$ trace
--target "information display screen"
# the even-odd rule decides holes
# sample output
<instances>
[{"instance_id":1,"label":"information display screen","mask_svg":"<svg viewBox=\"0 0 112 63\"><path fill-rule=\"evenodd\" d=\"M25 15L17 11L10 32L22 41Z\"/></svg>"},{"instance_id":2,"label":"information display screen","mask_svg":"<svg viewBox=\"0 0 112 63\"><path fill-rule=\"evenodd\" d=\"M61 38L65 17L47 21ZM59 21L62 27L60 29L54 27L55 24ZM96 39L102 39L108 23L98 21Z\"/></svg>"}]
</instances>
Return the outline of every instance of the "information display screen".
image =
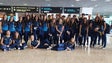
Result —
<instances>
[{"instance_id":1,"label":"information display screen","mask_svg":"<svg viewBox=\"0 0 112 63\"><path fill-rule=\"evenodd\" d=\"M40 11L41 9L41 13L62 13L63 12L63 8L61 7L41 7Z\"/></svg>"},{"instance_id":2,"label":"information display screen","mask_svg":"<svg viewBox=\"0 0 112 63\"><path fill-rule=\"evenodd\" d=\"M12 7L10 6L0 6L0 12L12 12Z\"/></svg>"},{"instance_id":3,"label":"information display screen","mask_svg":"<svg viewBox=\"0 0 112 63\"><path fill-rule=\"evenodd\" d=\"M34 6L13 6L13 12L26 12L35 13L39 13L39 8Z\"/></svg>"},{"instance_id":4,"label":"information display screen","mask_svg":"<svg viewBox=\"0 0 112 63\"><path fill-rule=\"evenodd\" d=\"M64 9L64 13L74 13L79 14L80 12L80 7L65 7Z\"/></svg>"}]
</instances>

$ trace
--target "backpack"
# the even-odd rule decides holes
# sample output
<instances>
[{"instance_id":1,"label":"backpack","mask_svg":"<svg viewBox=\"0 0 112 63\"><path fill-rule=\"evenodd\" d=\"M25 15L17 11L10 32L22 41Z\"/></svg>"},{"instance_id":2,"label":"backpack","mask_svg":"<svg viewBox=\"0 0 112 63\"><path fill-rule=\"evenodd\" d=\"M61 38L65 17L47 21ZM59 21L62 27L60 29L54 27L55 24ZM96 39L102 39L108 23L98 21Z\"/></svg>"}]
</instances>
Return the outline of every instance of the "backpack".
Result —
<instances>
[{"instance_id":1,"label":"backpack","mask_svg":"<svg viewBox=\"0 0 112 63\"><path fill-rule=\"evenodd\" d=\"M105 33L110 34L110 31L111 27L107 22L106 24L106 28Z\"/></svg>"}]
</instances>

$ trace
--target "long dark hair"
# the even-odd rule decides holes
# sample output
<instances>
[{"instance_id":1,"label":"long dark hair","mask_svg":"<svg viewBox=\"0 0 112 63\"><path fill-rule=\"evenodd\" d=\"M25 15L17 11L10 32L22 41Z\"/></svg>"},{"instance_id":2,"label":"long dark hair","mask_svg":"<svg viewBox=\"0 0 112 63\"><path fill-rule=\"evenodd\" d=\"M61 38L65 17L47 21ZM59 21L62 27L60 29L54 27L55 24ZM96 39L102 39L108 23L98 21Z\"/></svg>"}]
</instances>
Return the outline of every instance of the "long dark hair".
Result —
<instances>
[{"instance_id":1,"label":"long dark hair","mask_svg":"<svg viewBox=\"0 0 112 63\"><path fill-rule=\"evenodd\" d=\"M50 26L54 26L55 28L56 24L56 19L54 19L56 18L52 19L51 23L50 21ZM53 20L55 20L55 23L53 23Z\"/></svg>"},{"instance_id":2,"label":"long dark hair","mask_svg":"<svg viewBox=\"0 0 112 63\"><path fill-rule=\"evenodd\" d=\"M12 18L13 18L12 23L14 20L14 16L11 16L9 21L10 23Z\"/></svg>"},{"instance_id":3,"label":"long dark hair","mask_svg":"<svg viewBox=\"0 0 112 63\"><path fill-rule=\"evenodd\" d=\"M20 36L18 32L15 32L14 37L12 38L16 39L20 39ZM18 33L18 38L16 38L16 33Z\"/></svg>"},{"instance_id":4,"label":"long dark hair","mask_svg":"<svg viewBox=\"0 0 112 63\"><path fill-rule=\"evenodd\" d=\"M5 20L5 17L7 22L7 17L6 16L8 15L5 14L4 13L2 21L3 20Z\"/></svg>"},{"instance_id":5,"label":"long dark hair","mask_svg":"<svg viewBox=\"0 0 112 63\"><path fill-rule=\"evenodd\" d=\"M100 19L97 15L95 18L95 22L97 18L98 20L99 23L100 21L99 22Z\"/></svg>"}]
</instances>

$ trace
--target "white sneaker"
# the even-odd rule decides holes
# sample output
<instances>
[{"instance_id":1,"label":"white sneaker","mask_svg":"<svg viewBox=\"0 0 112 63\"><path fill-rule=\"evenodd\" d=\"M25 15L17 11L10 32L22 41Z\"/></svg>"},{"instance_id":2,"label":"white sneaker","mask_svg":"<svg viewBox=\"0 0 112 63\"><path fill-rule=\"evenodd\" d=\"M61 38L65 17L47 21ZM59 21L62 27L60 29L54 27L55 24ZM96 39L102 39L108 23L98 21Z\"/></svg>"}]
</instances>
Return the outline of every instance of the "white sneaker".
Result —
<instances>
[{"instance_id":1,"label":"white sneaker","mask_svg":"<svg viewBox=\"0 0 112 63\"><path fill-rule=\"evenodd\" d=\"M8 50L4 49L3 52L4 50L4 52Z\"/></svg>"},{"instance_id":2,"label":"white sneaker","mask_svg":"<svg viewBox=\"0 0 112 63\"><path fill-rule=\"evenodd\" d=\"M103 46L101 46L98 48L103 48Z\"/></svg>"},{"instance_id":3,"label":"white sneaker","mask_svg":"<svg viewBox=\"0 0 112 63\"><path fill-rule=\"evenodd\" d=\"M20 50L20 48L17 49Z\"/></svg>"},{"instance_id":4,"label":"white sneaker","mask_svg":"<svg viewBox=\"0 0 112 63\"><path fill-rule=\"evenodd\" d=\"M51 50L52 49L51 45L48 49L47 47L47 50Z\"/></svg>"},{"instance_id":5,"label":"white sneaker","mask_svg":"<svg viewBox=\"0 0 112 63\"><path fill-rule=\"evenodd\" d=\"M104 46L102 49L106 49Z\"/></svg>"},{"instance_id":6,"label":"white sneaker","mask_svg":"<svg viewBox=\"0 0 112 63\"><path fill-rule=\"evenodd\" d=\"M64 43L64 40L62 40L62 43Z\"/></svg>"},{"instance_id":7,"label":"white sneaker","mask_svg":"<svg viewBox=\"0 0 112 63\"><path fill-rule=\"evenodd\" d=\"M23 47L25 48L29 47L27 46Z\"/></svg>"},{"instance_id":8,"label":"white sneaker","mask_svg":"<svg viewBox=\"0 0 112 63\"><path fill-rule=\"evenodd\" d=\"M9 48L9 51L11 51L11 48Z\"/></svg>"},{"instance_id":9,"label":"white sneaker","mask_svg":"<svg viewBox=\"0 0 112 63\"><path fill-rule=\"evenodd\" d=\"M71 49L67 47L66 51L71 51Z\"/></svg>"},{"instance_id":10,"label":"white sneaker","mask_svg":"<svg viewBox=\"0 0 112 63\"><path fill-rule=\"evenodd\" d=\"M99 45L95 45L96 48L100 46Z\"/></svg>"}]
</instances>

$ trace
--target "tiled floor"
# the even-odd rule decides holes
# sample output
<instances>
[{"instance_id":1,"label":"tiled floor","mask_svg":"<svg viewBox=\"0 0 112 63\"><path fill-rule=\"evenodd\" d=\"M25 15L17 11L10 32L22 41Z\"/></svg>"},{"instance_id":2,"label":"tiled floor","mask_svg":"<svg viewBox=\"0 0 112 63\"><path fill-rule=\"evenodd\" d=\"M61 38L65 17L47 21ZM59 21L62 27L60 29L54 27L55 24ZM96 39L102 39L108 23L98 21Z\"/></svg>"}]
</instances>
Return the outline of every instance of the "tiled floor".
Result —
<instances>
[{"instance_id":1,"label":"tiled floor","mask_svg":"<svg viewBox=\"0 0 112 63\"><path fill-rule=\"evenodd\" d=\"M112 46L111 40L112 40L111 38L108 38L108 41L111 41L107 43L109 44L106 49L92 48L77 47L74 51L54 51L42 49L28 49L30 48L23 50L14 50L6 52L0 51L0 63L112 63L112 50L111 46Z\"/></svg>"},{"instance_id":2,"label":"tiled floor","mask_svg":"<svg viewBox=\"0 0 112 63\"><path fill-rule=\"evenodd\" d=\"M106 50L101 49L97 49L83 48L80 47L73 51L53 51L49 50L33 49L28 49L20 51L20 50L5 52L0 51L0 63L110 63L112 62L111 58L112 60L112 49L104 49Z\"/></svg>"}]
</instances>

